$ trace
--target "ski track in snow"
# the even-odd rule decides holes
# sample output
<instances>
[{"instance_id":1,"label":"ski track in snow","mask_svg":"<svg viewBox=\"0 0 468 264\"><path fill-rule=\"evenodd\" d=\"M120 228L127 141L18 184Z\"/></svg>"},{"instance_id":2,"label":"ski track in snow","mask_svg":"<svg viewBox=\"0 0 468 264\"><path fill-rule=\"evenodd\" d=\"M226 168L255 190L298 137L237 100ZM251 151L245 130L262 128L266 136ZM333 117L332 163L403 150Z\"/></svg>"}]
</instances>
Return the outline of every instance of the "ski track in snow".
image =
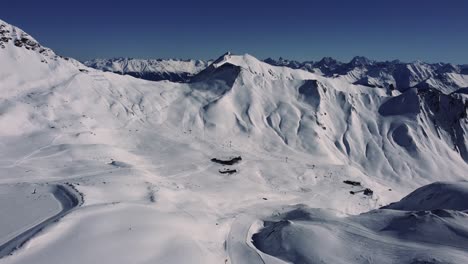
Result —
<instances>
[{"instance_id":1,"label":"ski track in snow","mask_svg":"<svg viewBox=\"0 0 468 264\"><path fill-rule=\"evenodd\" d=\"M38 149L19 159L14 162L10 165L1 167L0 168L12 168L21 165L21 163L23 163L31 159L32 159L33 156L40 153L41 151L54 145L54 142L61 137L61 135L57 135L52 141L51 143L44 146ZM46 158L49 156L43 156L40 158ZM61 153L56 153L52 155L57 155Z\"/></svg>"}]
</instances>

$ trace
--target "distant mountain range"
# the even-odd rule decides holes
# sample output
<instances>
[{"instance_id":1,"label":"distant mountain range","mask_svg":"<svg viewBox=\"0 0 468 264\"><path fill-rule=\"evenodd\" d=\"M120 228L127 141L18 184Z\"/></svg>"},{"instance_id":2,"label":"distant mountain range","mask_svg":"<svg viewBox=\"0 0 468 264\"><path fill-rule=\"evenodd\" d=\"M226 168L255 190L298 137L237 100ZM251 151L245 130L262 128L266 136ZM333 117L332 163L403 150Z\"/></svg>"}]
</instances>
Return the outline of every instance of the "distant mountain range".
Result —
<instances>
[{"instance_id":1,"label":"distant mountain range","mask_svg":"<svg viewBox=\"0 0 468 264\"><path fill-rule=\"evenodd\" d=\"M309 61L302 62L280 58L276 60L271 58L263 60L270 65L288 67L294 69L300 69L332 78L340 78L352 83L372 87L387 88L385 89L404 91L410 88L433 88L448 94L462 88L468 87L468 65L456 65L448 63L427 63L419 61L407 63L396 60L382 62L371 60L365 57L357 56L347 63L338 61L330 57L326 57L317 62ZM105 71L130 75L138 78L155 81L166 80L177 82L189 82L193 76L207 67L212 61L195 60L149 59L116 58L112 59L97 59L83 62L86 66Z\"/></svg>"},{"instance_id":2,"label":"distant mountain range","mask_svg":"<svg viewBox=\"0 0 468 264\"><path fill-rule=\"evenodd\" d=\"M108 72L114 72L114 73L130 75L134 77L154 81L167 80L175 82L187 82L190 78L192 76L205 68L209 65L210 61L197 60L159 59L144 59L122 58L115 58L111 59L96 59L83 62L86 66Z\"/></svg>"},{"instance_id":3,"label":"distant mountain range","mask_svg":"<svg viewBox=\"0 0 468 264\"><path fill-rule=\"evenodd\" d=\"M382 62L371 60L365 57L357 56L347 63L340 62L330 57L326 57L317 62L301 62L288 60L281 58L277 60L269 58L264 61L270 64L277 66L284 66L296 69L301 69L321 74L327 77L338 78L344 78L353 83L373 87L378 87L398 90L403 91L412 88L432 88L437 89L445 93L449 93L468 86L468 65L457 65L446 63L427 63L419 61L407 63L396 60Z\"/></svg>"}]
</instances>

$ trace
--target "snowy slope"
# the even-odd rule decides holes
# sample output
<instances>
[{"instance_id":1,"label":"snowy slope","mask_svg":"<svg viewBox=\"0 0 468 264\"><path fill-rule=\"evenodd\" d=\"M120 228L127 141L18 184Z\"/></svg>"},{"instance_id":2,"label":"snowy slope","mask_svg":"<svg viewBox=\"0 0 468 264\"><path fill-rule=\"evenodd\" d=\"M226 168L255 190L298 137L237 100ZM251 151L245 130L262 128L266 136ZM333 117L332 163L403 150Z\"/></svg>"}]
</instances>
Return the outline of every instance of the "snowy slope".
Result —
<instances>
[{"instance_id":1,"label":"snowy slope","mask_svg":"<svg viewBox=\"0 0 468 264\"><path fill-rule=\"evenodd\" d=\"M8 187L17 184L70 184L84 196L83 204L55 223L49 224L12 255L0 259L1 263L125 263L283 263L278 258L262 253L260 244L253 245L250 240L262 221L273 214L286 212L297 204L304 204L305 208L325 208L335 210L324 217L332 227L337 215L362 213L396 201L416 188L435 181L457 181L466 179L468 168L466 152L467 140L466 95L462 93L445 94L433 89L409 89L403 93L354 84L342 78L331 78L318 73L267 64L249 55L225 54L185 83L153 82L88 68L74 61L16 45L10 39L0 51L0 185ZM435 257L448 262L467 260L465 251L456 248L449 242L446 250L426 250L424 257ZM241 155L243 160L231 166L212 162L211 158L226 159ZM352 220L370 230L378 230L371 218ZM295 246L307 250L314 237L305 234ZM408 217L404 212L387 212L381 219ZM21 30L2 22L9 36ZM419 250L434 249L413 241L406 241ZM27 220L27 227L44 218L45 213ZM349 192L372 188L373 195ZM361 186L345 185L344 180L360 181ZM338 237L336 241L337 248L343 248L346 241ZM0 193L0 198L14 199L10 192ZM11 214L25 215L19 205ZM45 203L44 210L55 211L54 207ZM391 246L385 256L397 252L406 259ZM233 174L223 173L227 169L237 171ZM17 192L19 198L25 192Z\"/></svg>"},{"instance_id":2,"label":"snowy slope","mask_svg":"<svg viewBox=\"0 0 468 264\"><path fill-rule=\"evenodd\" d=\"M467 245L468 219L466 200L468 192L468 184L464 182L439 182L421 187L398 202L390 205L355 216L344 215L332 210L314 209L301 205L285 209L265 218L252 236L253 245L263 254L274 256L289 263L462 263L466 262L468 255ZM284 263L280 261L271 263Z\"/></svg>"},{"instance_id":3,"label":"snowy slope","mask_svg":"<svg viewBox=\"0 0 468 264\"><path fill-rule=\"evenodd\" d=\"M192 76L207 67L210 62L209 61L195 60L180 60L144 59L122 58L115 58L113 59L96 59L84 62L85 65L89 67L104 71L130 75L138 78L155 81L163 80L167 80L175 82L185 82Z\"/></svg>"},{"instance_id":4,"label":"snowy slope","mask_svg":"<svg viewBox=\"0 0 468 264\"><path fill-rule=\"evenodd\" d=\"M269 218L259 232L253 235L253 244L258 249L265 259L271 256L276 257L274 263L401 263L465 263L468 257L468 240L466 236L468 229L467 221L468 215L464 212L445 210L423 211L409 211L375 210L356 216L345 216L333 211L298 207Z\"/></svg>"},{"instance_id":5,"label":"snowy slope","mask_svg":"<svg viewBox=\"0 0 468 264\"><path fill-rule=\"evenodd\" d=\"M421 187L404 198L400 201L384 207L382 208L390 209L411 211L420 210L429 210L446 209L462 211L468 211L468 205L466 202L468 198L468 182L463 181L461 182L438 182Z\"/></svg>"},{"instance_id":6,"label":"snowy slope","mask_svg":"<svg viewBox=\"0 0 468 264\"><path fill-rule=\"evenodd\" d=\"M396 96L387 96L385 91L349 84L340 79L330 79L303 71L282 67L272 67L255 59L249 55L241 56L226 55L217 63L195 77L195 87L202 81L215 82L223 81L228 85L215 90L210 86L215 101L205 103L202 112L198 112L200 122L193 125L205 130L215 128L215 132L232 137L255 138L255 142L269 141L262 146L269 150L278 150L285 146L336 162L345 160L370 174L399 181L406 177L424 178L435 172L451 171L451 175L465 175L460 168L465 168L467 159L466 118L466 99L456 94L444 95L436 90L421 90L413 89ZM451 155L449 167L439 162L437 157Z\"/></svg>"}]
</instances>

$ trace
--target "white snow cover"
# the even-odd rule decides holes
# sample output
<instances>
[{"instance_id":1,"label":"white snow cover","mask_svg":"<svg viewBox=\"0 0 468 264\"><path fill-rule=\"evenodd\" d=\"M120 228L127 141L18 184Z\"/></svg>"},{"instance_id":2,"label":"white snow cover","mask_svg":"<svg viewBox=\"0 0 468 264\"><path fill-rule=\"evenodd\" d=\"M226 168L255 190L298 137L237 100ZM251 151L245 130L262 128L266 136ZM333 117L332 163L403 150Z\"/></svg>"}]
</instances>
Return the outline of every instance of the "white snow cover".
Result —
<instances>
[{"instance_id":1,"label":"white snow cover","mask_svg":"<svg viewBox=\"0 0 468 264\"><path fill-rule=\"evenodd\" d=\"M85 65L99 70L124 74L128 74L145 79L154 80L174 79L175 80L184 80L188 77L196 74L206 68L211 63L210 61L194 60L157 59L145 59L123 58L117 58L113 59L96 59L83 62Z\"/></svg>"},{"instance_id":2,"label":"white snow cover","mask_svg":"<svg viewBox=\"0 0 468 264\"><path fill-rule=\"evenodd\" d=\"M122 58L115 59L97 59L84 62L88 66L93 65L97 68L105 71L118 72L143 72L147 71L164 72L173 72L177 73L184 72L188 73L195 74L199 72L208 66L208 62L203 61L199 60L182 60L166 59L168 60L160 59L144 59Z\"/></svg>"},{"instance_id":3,"label":"white snow cover","mask_svg":"<svg viewBox=\"0 0 468 264\"><path fill-rule=\"evenodd\" d=\"M413 212L383 209L371 211L398 200L418 187L437 181L465 181L468 168L467 144L466 98L459 94L446 95L437 91L413 89L393 95L384 90L351 83L341 78L331 78L301 70L269 65L249 55L225 55L201 72L189 83L153 82L91 69L73 61L15 44L9 39L0 50L0 190L0 195L28 203L27 191L12 192L17 185L69 184L83 196L84 202L56 222L48 223L11 255L0 258L0 263L273 263L301 262L312 263L319 259L329 263L422 263L462 263L467 262L465 212L447 211L414 213L416 221L404 222L413 217ZM28 206L14 206L14 214L28 216L20 226L33 226L58 210L52 199L39 205L45 212L27 214ZM235 165L222 165L211 161L212 158L227 159L240 155L243 159ZM278 232L292 235L266 237L265 230L277 226ZM1 21L7 37L20 30ZM286 215L297 210L308 217L303 221ZM445 228L424 238L424 229ZM373 195L349 192L372 188ZM361 186L345 185L344 180L359 181ZM442 247L433 246L443 236ZM223 173L226 169L237 170L234 174ZM8 233L23 234L19 228ZM3 235L1 241L11 239ZM351 244L363 242L354 248Z\"/></svg>"},{"instance_id":4,"label":"white snow cover","mask_svg":"<svg viewBox=\"0 0 468 264\"><path fill-rule=\"evenodd\" d=\"M416 190L400 201L389 205L383 208L411 211L419 210L429 210L446 209L462 211L468 210L468 181L463 181L461 182L437 182L427 185Z\"/></svg>"},{"instance_id":5,"label":"white snow cover","mask_svg":"<svg viewBox=\"0 0 468 264\"><path fill-rule=\"evenodd\" d=\"M468 229L468 216L467 211L468 185L466 181L461 182L438 182L421 187L405 197L400 201L376 210L353 216L344 215L332 210L312 209L302 205L280 210L271 216L265 216L263 224L259 223L254 227L259 232L253 235L253 244L259 251L261 258L265 252L289 263L424 263L465 263L468 256L468 240L466 236Z\"/></svg>"},{"instance_id":6,"label":"white snow cover","mask_svg":"<svg viewBox=\"0 0 468 264\"><path fill-rule=\"evenodd\" d=\"M412 212L387 210L375 210L355 216L345 216L333 211L298 207L274 217L269 218L264 227L257 234L253 235L253 244L260 250L259 255L268 254L282 260L273 263L419 263L465 263L468 257L466 232L468 231L468 215L462 212L445 210Z\"/></svg>"}]
</instances>

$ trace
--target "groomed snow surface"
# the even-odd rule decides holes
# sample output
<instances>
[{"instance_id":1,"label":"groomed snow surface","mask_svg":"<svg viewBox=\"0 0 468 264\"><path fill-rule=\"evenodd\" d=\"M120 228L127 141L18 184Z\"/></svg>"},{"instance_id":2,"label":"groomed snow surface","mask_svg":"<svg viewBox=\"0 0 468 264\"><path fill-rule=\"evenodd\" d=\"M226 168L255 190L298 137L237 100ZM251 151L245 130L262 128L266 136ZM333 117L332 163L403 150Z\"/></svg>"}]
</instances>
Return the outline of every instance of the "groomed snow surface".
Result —
<instances>
[{"instance_id":1,"label":"groomed snow surface","mask_svg":"<svg viewBox=\"0 0 468 264\"><path fill-rule=\"evenodd\" d=\"M0 263L274 263L468 263L466 198L468 191L466 180L468 168L466 103L467 97L462 93L448 93L432 88L415 88L401 91L361 85L344 78L332 78L322 74L266 64L249 55L224 55L185 83L165 81L152 82L89 68L72 59L65 59L44 48L19 29L0 21L0 208ZM224 165L211 159L228 160L241 156L237 163Z\"/></svg>"}]
</instances>

